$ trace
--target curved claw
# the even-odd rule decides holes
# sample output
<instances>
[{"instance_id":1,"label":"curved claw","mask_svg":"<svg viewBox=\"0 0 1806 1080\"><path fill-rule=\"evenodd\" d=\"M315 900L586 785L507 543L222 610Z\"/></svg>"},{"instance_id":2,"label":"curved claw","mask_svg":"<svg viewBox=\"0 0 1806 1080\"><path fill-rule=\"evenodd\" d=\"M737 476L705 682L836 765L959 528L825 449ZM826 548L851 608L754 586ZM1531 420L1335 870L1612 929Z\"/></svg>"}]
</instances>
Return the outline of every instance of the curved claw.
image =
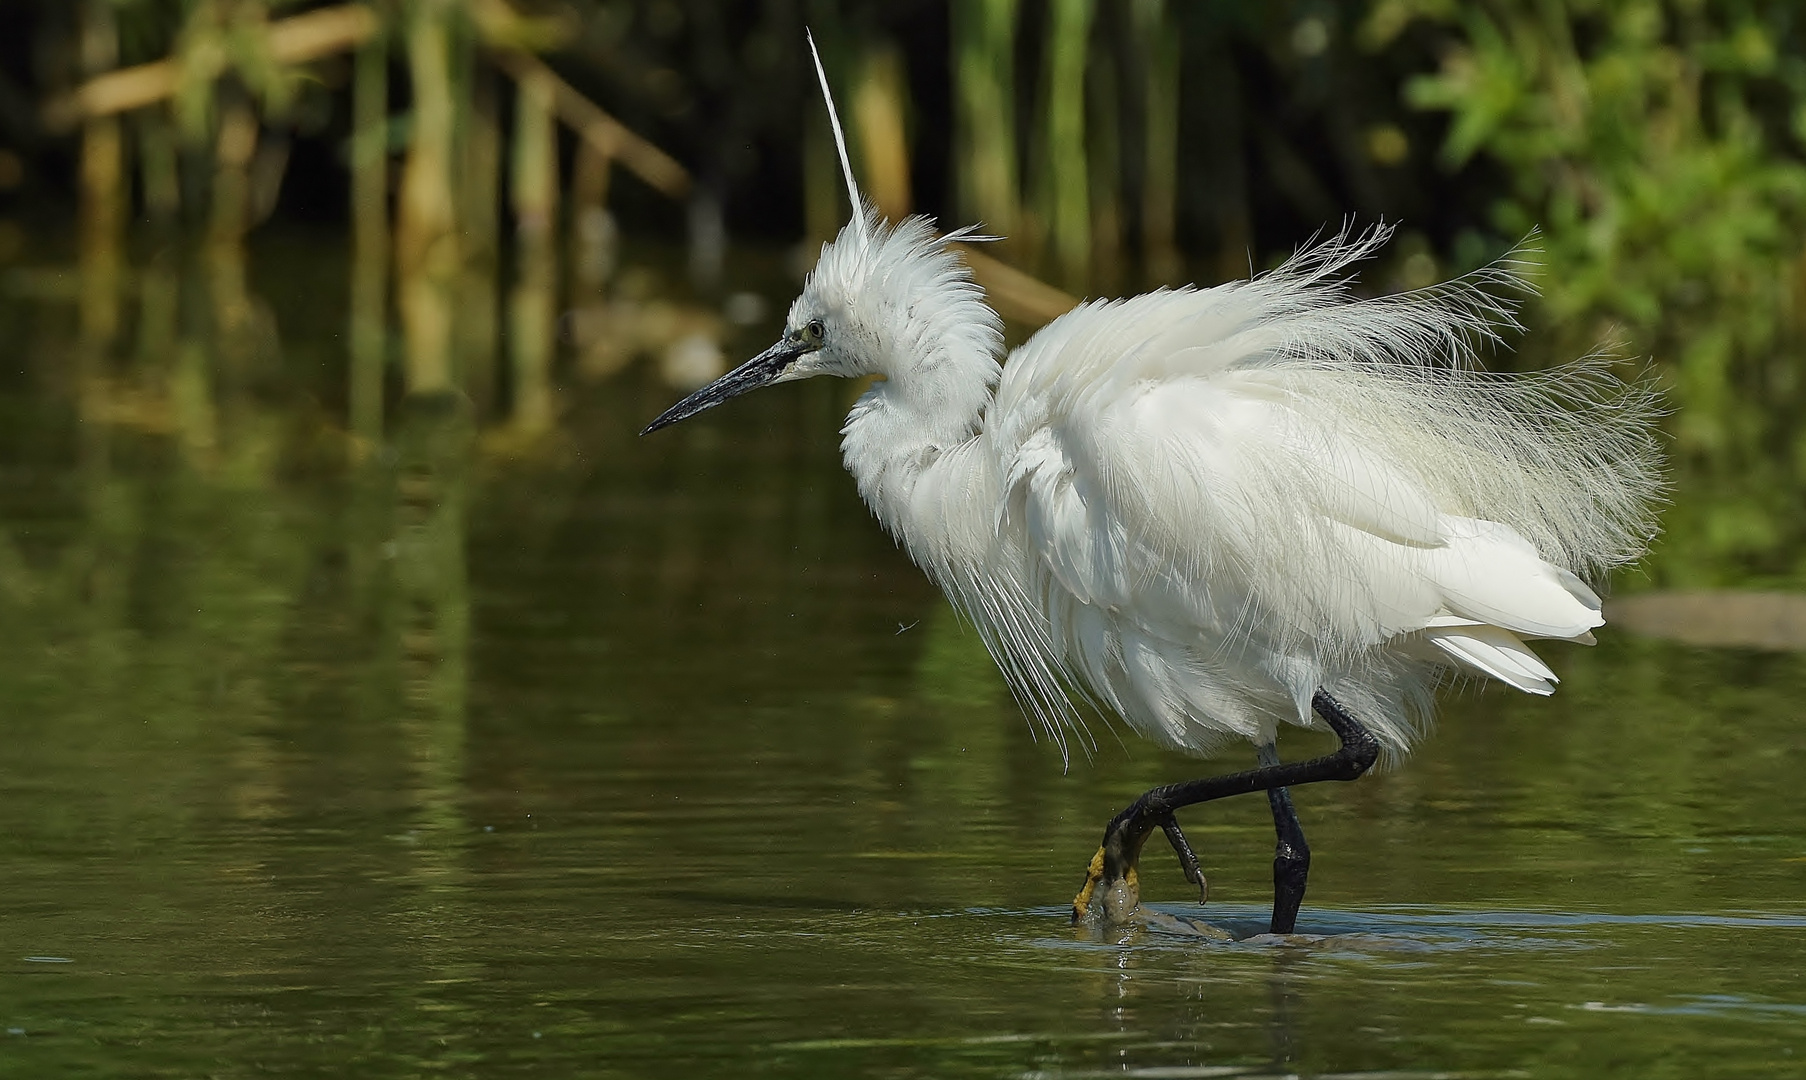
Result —
<instances>
[{"instance_id":1,"label":"curved claw","mask_svg":"<svg viewBox=\"0 0 1806 1080\"><path fill-rule=\"evenodd\" d=\"M1199 901L1201 905L1208 901L1209 885L1196 855L1174 817L1169 813L1159 824L1178 858L1187 881L1199 889Z\"/></svg>"},{"instance_id":2,"label":"curved claw","mask_svg":"<svg viewBox=\"0 0 1806 1080\"><path fill-rule=\"evenodd\" d=\"M1094 909L1101 902L1102 912L1097 917L1106 924L1123 924L1134 920L1139 904L1138 861L1149 834L1157 827L1163 831L1178 858L1187 881L1198 887L1200 905L1208 900L1208 883L1197 857L1171 811L1158 804L1150 805L1144 798L1119 815L1109 824L1102 844L1089 863L1084 884L1072 903L1072 922L1075 926L1093 917Z\"/></svg>"}]
</instances>

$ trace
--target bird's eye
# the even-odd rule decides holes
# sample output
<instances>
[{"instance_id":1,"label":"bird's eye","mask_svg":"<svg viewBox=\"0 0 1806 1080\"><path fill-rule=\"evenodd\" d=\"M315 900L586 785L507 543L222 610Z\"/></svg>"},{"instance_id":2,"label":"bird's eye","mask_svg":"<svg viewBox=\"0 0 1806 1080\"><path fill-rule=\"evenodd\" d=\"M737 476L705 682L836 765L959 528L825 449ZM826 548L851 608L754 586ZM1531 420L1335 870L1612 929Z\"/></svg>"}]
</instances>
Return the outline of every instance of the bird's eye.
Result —
<instances>
[{"instance_id":1,"label":"bird's eye","mask_svg":"<svg viewBox=\"0 0 1806 1080\"><path fill-rule=\"evenodd\" d=\"M818 347L822 344L825 334L825 327L821 320L817 319L811 321L802 328L799 335L803 341L814 347Z\"/></svg>"}]
</instances>

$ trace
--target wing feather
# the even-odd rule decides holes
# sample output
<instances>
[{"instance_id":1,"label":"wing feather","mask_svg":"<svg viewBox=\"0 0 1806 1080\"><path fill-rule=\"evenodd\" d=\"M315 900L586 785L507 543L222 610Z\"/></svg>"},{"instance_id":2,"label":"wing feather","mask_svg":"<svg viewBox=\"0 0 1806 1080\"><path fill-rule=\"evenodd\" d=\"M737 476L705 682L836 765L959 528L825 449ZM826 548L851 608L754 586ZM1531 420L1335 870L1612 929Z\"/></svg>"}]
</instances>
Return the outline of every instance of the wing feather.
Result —
<instances>
[{"instance_id":1,"label":"wing feather","mask_svg":"<svg viewBox=\"0 0 1806 1080\"><path fill-rule=\"evenodd\" d=\"M1513 278L1509 265L1405 297L1354 301L1336 274L1385 238L1379 229L1358 239L1342 234L1271 275L1207 290L1182 289L1081 306L1043 329L1008 361L985 430L1005 493L1002 515L1021 527L1026 592L1042 608L1061 671L1144 732L1173 745L1201 749L1215 732L1258 736L1278 718L1306 722L1315 687L1375 682L1382 739L1403 748L1426 675L1407 638L1437 646L1433 654L1534 693L1550 692L1555 676L1518 636L1584 639L1600 623L1598 598L1577 575L1632 558L1653 533L1647 509L1659 475L1647 434L1651 398L1584 368L1567 381L1505 380L1466 370L1475 350L1512 312L1492 288Z\"/></svg>"}]
</instances>

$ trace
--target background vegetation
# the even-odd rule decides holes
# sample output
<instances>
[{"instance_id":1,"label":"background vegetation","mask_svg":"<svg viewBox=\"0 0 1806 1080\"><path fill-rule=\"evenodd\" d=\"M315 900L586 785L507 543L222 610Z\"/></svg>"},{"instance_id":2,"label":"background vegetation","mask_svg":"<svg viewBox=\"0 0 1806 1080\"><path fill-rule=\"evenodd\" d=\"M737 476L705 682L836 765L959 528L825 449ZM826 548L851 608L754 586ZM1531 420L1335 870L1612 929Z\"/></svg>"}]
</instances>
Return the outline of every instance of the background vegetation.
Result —
<instances>
[{"instance_id":1,"label":"background vegetation","mask_svg":"<svg viewBox=\"0 0 1806 1080\"><path fill-rule=\"evenodd\" d=\"M413 391L501 379L501 398L545 427L560 313L622 290L613 272L616 238L686 243L693 295L716 297L729 244L813 244L842 220L838 179L802 41L812 26L844 101L865 186L890 214L920 209L951 223L980 219L1005 236L1004 260L1074 293L1118 293L1181 280L1211 283L1272 263L1319 229L1345 219L1400 221L1401 233L1370 286L1408 288L1477 266L1536 230L1546 266L1526 364L1608 346L1652 365L1671 393L1675 460L1683 491L1652 576L1666 583L1799 582L1806 575L1799 331L1806 227L1806 15L1786 0L1378 0L1362 3L1136 0L533 0L370 0L362 27L301 53L280 40L285 20L347 12L348 6L272 0L40 0L0 12L0 257L51 259L70 235L85 236L86 335L110 341L109 275L166 236L206 234L217 265L261 222L345 223L356 237L351 418L367 434L381 427L383 372L399 366ZM125 109L76 93L86 79L169 58L165 88ZM576 351L594 361L623 330L598 318ZM670 155L666 173L638 168L624 132ZM384 343L391 302L405 333L397 355Z\"/></svg>"}]
</instances>

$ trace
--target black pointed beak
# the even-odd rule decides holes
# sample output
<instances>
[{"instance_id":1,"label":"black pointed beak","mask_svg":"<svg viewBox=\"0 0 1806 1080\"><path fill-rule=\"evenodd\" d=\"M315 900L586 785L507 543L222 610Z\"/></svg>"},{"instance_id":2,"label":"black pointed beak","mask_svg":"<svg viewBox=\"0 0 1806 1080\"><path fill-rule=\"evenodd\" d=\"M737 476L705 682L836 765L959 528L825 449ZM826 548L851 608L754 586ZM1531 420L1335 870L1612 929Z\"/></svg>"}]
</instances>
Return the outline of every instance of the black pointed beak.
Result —
<instances>
[{"instance_id":1,"label":"black pointed beak","mask_svg":"<svg viewBox=\"0 0 1806 1080\"><path fill-rule=\"evenodd\" d=\"M813 350L811 346L800 340L787 337L731 371L681 400L655 419L641 432L642 436L691 417L725 401L773 382L795 358Z\"/></svg>"}]
</instances>

